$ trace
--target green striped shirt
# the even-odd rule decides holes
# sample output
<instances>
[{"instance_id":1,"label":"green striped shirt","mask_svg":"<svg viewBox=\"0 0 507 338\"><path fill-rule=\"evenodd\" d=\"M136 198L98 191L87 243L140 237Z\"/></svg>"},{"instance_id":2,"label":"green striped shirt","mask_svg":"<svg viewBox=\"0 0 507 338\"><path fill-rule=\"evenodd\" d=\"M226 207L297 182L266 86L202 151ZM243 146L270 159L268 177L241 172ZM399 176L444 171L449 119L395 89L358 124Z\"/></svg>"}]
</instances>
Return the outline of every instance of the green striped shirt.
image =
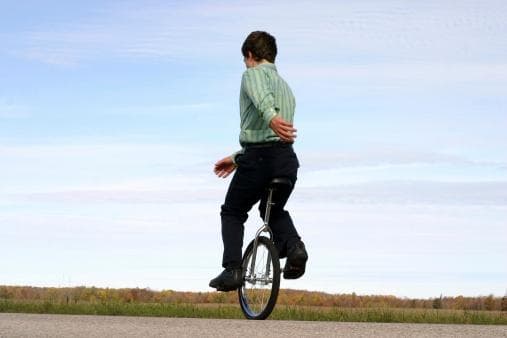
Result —
<instances>
[{"instance_id":1,"label":"green striped shirt","mask_svg":"<svg viewBox=\"0 0 507 338\"><path fill-rule=\"evenodd\" d=\"M251 143L258 143L276 141L280 139L269 126L270 121L274 116L278 115L289 123L293 123L295 107L295 98L290 88L283 78L279 76L275 65L271 63L263 63L248 69L243 73L240 92L240 126L241 130L239 138L240 144ZM237 154L242 153L243 149L233 154L233 161Z\"/></svg>"}]
</instances>

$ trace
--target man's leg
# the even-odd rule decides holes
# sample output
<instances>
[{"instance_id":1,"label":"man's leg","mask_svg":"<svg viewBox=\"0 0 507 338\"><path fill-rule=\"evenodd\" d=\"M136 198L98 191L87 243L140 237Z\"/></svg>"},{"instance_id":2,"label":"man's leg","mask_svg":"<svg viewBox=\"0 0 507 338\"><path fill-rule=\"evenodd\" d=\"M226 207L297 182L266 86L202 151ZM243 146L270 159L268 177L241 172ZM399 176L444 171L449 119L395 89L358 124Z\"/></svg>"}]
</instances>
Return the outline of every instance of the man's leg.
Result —
<instances>
[{"instance_id":1,"label":"man's leg","mask_svg":"<svg viewBox=\"0 0 507 338\"><path fill-rule=\"evenodd\" d=\"M245 152L245 154L236 159L239 166L236 171L229 186L224 203L221 208L222 232L222 236L224 247L223 259L222 264L225 269L220 275L210 281L210 286L215 288L219 291L231 291L237 289L242 283L242 276L241 267L244 224L248 216L248 212L252 207L260 198L265 185L265 174L263 176L262 157L255 152Z\"/></svg>"},{"instance_id":2,"label":"man's leg","mask_svg":"<svg viewBox=\"0 0 507 338\"><path fill-rule=\"evenodd\" d=\"M273 201L275 204L271 206L269 225L273 232L275 245L278 250L280 259L287 256L287 250L301 239L295 227L288 211L284 210L287 200L288 200L293 189L294 188L274 192L273 197ZM264 193L259 206L260 215L263 220L265 215L268 193ZM291 181L295 184L295 177L291 177Z\"/></svg>"},{"instance_id":3,"label":"man's leg","mask_svg":"<svg viewBox=\"0 0 507 338\"><path fill-rule=\"evenodd\" d=\"M275 203L273 217L270 222L274 232L276 228L275 242L278 241L277 246L281 257L287 257L286 263L283 270L283 277L287 279L295 279L301 277L305 272L306 264L308 257L305 246L295 228L289 213L283 209L292 191L292 188L278 197L279 202L277 207ZM293 188L297 178L297 171L299 167L299 160L291 147L274 148L274 156L272 177L289 177L293 183Z\"/></svg>"},{"instance_id":4,"label":"man's leg","mask_svg":"<svg viewBox=\"0 0 507 338\"><path fill-rule=\"evenodd\" d=\"M244 224L248 217L248 212L252 207L261 197L264 186L263 178L260 171L249 168L242 168L240 165L234 175L230 184L224 203L221 208L222 236L224 247L223 259L222 264L224 268L231 267L235 268L240 267L242 258L242 250L244 230Z\"/></svg>"},{"instance_id":5,"label":"man's leg","mask_svg":"<svg viewBox=\"0 0 507 338\"><path fill-rule=\"evenodd\" d=\"M283 275L285 279L296 279L301 277L305 272L308 255L306 251L305 246L295 228L289 213L283 209L293 188L277 191L273 194L273 200L274 204L271 209L269 223L273 233L275 245L279 253L280 258L288 257L283 270ZM259 208L261 217L264 218L268 195L266 193L262 198Z\"/></svg>"}]
</instances>

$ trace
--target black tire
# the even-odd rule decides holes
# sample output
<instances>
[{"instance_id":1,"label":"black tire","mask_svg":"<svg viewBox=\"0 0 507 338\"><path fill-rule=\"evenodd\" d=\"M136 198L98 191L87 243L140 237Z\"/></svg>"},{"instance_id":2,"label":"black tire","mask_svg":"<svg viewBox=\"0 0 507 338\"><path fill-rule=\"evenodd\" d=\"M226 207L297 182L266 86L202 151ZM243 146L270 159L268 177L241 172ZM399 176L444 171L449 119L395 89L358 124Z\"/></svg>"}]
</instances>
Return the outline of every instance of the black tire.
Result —
<instances>
[{"instance_id":1,"label":"black tire","mask_svg":"<svg viewBox=\"0 0 507 338\"><path fill-rule=\"evenodd\" d=\"M271 241L267 237L259 236L258 238L257 253L255 265L255 273L252 277L251 270L251 263L254 241L250 242L244 254L242 262L243 276L243 284L238 290L239 303L244 314L247 319L262 320L267 318L271 313L276 303L279 291L280 283L280 264L277 250ZM270 262L270 271L269 276L265 276L268 259ZM261 277L257 277L260 273Z\"/></svg>"}]
</instances>

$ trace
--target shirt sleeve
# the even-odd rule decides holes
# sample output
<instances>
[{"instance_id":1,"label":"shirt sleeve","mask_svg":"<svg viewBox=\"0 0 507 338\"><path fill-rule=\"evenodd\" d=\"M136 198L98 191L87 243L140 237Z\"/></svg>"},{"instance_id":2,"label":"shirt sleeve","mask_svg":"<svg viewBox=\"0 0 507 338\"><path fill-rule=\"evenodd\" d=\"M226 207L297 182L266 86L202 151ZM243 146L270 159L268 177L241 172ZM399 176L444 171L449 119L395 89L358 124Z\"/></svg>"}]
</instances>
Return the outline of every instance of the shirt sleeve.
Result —
<instances>
[{"instance_id":1,"label":"shirt sleeve","mask_svg":"<svg viewBox=\"0 0 507 338\"><path fill-rule=\"evenodd\" d=\"M275 106L274 94L272 89L266 76L262 70L254 68L252 68L244 72L242 79L242 87L245 92L259 112L260 116L268 125L272 119L277 113Z\"/></svg>"},{"instance_id":2,"label":"shirt sleeve","mask_svg":"<svg viewBox=\"0 0 507 338\"><path fill-rule=\"evenodd\" d=\"M244 153L244 148L241 149L241 150L234 152L231 156L233 162L237 167L238 165L236 161L236 157L239 155L240 155Z\"/></svg>"}]
</instances>

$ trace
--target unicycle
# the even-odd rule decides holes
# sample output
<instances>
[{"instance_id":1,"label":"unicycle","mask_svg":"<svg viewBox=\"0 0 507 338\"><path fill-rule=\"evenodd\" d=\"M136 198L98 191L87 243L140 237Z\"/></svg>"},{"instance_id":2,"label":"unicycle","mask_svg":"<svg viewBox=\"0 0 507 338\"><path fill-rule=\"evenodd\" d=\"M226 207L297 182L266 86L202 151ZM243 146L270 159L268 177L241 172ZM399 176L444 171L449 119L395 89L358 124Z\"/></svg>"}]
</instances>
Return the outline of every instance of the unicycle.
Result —
<instances>
[{"instance_id":1,"label":"unicycle","mask_svg":"<svg viewBox=\"0 0 507 338\"><path fill-rule=\"evenodd\" d=\"M268 187L268 195L264 223L257 231L254 239L250 242L245 251L242 260L243 284L238 290L239 303L244 314L247 319L262 320L267 318L271 313L276 303L279 291L281 272L278 252L273 242L273 234L269 224L270 213L273 203L273 193L280 189L287 189L292 187L292 182L286 178L275 178L270 183ZM262 233L266 233L268 237L261 235Z\"/></svg>"}]
</instances>

